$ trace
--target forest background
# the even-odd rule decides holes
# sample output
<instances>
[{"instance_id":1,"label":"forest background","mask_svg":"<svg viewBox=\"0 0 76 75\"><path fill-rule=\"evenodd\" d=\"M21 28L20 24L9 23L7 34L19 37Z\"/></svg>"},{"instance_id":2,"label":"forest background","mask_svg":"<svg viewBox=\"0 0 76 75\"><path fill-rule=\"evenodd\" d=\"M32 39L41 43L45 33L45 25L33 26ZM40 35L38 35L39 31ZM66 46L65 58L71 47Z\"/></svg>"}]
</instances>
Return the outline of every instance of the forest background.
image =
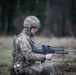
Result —
<instances>
[{"instance_id":1,"label":"forest background","mask_svg":"<svg viewBox=\"0 0 76 75\"><path fill-rule=\"evenodd\" d=\"M41 27L38 33L36 34L45 36L50 37L54 37L52 36L61 37L68 36L72 37L76 37L76 33L75 35L76 29L76 0L0 0L0 35L7 35L18 34L22 31L23 27L23 22L26 17L30 15L34 15L38 17L40 19L42 27L41 25Z\"/></svg>"},{"instance_id":2,"label":"forest background","mask_svg":"<svg viewBox=\"0 0 76 75\"><path fill-rule=\"evenodd\" d=\"M38 17L41 22L41 26L39 30L34 39L39 46L40 48L42 45L43 44L51 44L52 47L59 47L70 50L76 50L76 0L0 0L0 75L10 75L8 69L9 64L11 64L13 57L12 59L13 42L13 36L16 35L17 35L22 31L23 27L23 22L26 17L30 15L33 15ZM50 62L58 64L60 67L61 65L60 69L61 75L76 75L76 53L73 52L73 53L66 54L64 57L64 55L61 57L55 57L50 61L45 61L50 63L52 63Z\"/></svg>"}]
</instances>

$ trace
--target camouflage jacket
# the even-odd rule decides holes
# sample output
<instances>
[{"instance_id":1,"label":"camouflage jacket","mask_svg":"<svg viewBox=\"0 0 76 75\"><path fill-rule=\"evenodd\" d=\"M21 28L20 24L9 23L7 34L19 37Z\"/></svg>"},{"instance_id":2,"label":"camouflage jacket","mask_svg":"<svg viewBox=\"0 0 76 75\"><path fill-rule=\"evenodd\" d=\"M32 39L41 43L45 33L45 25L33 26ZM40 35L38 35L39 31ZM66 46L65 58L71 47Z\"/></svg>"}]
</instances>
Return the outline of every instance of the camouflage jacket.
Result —
<instances>
[{"instance_id":1,"label":"camouflage jacket","mask_svg":"<svg viewBox=\"0 0 76 75\"><path fill-rule=\"evenodd\" d=\"M44 59L44 55L40 54L36 54L32 52L32 49L36 48L35 44L32 37L31 37L24 32L23 32L17 36L16 43L16 49L17 53L15 57L15 60L18 60L22 58L22 56L24 56L26 60L30 62L35 61L43 61Z\"/></svg>"}]
</instances>

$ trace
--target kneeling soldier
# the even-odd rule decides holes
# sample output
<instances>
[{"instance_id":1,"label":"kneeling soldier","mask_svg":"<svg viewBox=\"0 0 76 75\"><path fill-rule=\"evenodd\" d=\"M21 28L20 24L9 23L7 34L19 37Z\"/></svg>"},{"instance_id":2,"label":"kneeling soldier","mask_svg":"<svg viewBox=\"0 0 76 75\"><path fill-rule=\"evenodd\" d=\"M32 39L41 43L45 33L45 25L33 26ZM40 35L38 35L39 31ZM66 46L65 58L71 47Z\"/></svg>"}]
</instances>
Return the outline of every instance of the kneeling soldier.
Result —
<instances>
[{"instance_id":1,"label":"kneeling soldier","mask_svg":"<svg viewBox=\"0 0 76 75\"><path fill-rule=\"evenodd\" d=\"M40 22L38 18L34 16L28 16L24 21L23 26L24 24L24 29L23 30L16 38L14 46L15 47L15 51L14 55L15 53L14 58L14 70L17 75L21 73L25 73L25 75L57 75L56 68L55 64L53 63L48 64L50 63L35 63L35 61L42 61L52 59L53 56L56 56L56 54L45 54L47 55L40 54L36 54L32 52L33 49L37 49L36 45L33 38L35 34L38 30L38 29L40 26Z\"/></svg>"}]
</instances>

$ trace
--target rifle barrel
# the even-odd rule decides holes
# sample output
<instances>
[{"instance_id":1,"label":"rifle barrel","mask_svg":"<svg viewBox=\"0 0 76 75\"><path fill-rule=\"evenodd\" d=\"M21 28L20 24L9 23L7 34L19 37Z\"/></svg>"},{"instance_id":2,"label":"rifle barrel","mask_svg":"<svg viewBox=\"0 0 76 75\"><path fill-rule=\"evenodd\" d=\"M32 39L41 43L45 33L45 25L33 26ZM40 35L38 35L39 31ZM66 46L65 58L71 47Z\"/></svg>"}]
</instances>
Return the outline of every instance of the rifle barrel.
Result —
<instances>
[{"instance_id":1,"label":"rifle barrel","mask_svg":"<svg viewBox=\"0 0 76 75\"><path fill-rule=\"evenodd\" d=\"M75 52L76 54L76 50L67 50L67 49L64 51L71 52Z\"/></svg>"}]
</instances>

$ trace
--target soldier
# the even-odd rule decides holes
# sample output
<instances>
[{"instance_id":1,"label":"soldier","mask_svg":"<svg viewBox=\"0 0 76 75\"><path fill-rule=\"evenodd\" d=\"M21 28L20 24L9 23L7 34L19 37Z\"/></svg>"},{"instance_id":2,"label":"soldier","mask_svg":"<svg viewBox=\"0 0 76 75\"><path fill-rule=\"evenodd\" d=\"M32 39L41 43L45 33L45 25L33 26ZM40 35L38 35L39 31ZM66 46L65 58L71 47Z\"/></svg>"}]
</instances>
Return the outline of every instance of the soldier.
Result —
<instances>
[{"instance_id":1,"label":"soldier","mask_svg":"<svg viewBox=\"0 0 76 75\"><path fill-rule=\"evenodd\" d=\"M23 26L24 24L24 29L23 30L17 37L15 42L16 52L14 58L14 63L15 61L14 66L14 71L18 72L16 74L22 69L24 70L25 75L57 75L56 68L55 64L53 63L48 64L50 63L37 63L34 61L42 61L52 59L52 57L58 55L56 54L45 54L47 55L40 54L36 54L32 52L32 49L37 49L36 45L33 38L35 34L38 30L39 26L40 28L40 23L39 19L35 16L28 16L24 21ZM22 63L23 68L19 67L21 68L18 70L18 68L20 65L21 64L16 61L24 61L24 64Z\"/></svg>"}]
</instances>

